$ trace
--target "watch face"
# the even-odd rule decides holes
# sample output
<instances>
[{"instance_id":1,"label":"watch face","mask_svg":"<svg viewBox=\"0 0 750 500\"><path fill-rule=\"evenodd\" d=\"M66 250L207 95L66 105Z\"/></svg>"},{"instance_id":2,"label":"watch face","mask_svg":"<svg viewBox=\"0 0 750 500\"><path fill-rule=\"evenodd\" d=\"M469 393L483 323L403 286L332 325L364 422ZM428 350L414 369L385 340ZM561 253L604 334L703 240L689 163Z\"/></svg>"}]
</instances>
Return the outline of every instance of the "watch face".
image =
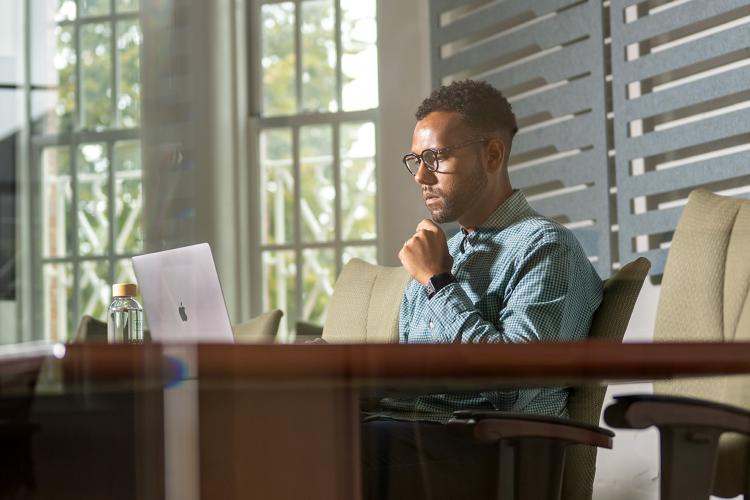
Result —
<instances>
[{"instance_id":1,"label":"watch face","mask_svg":"<svg viewBox=\"0 0 750 500\"><path fill-rule=\"evenodd\" d=\"M432 282L433 281L428 281L426 285L426 289L428 296L429 296L435 293L435 288Z\"/></svg>"}]
</instances>

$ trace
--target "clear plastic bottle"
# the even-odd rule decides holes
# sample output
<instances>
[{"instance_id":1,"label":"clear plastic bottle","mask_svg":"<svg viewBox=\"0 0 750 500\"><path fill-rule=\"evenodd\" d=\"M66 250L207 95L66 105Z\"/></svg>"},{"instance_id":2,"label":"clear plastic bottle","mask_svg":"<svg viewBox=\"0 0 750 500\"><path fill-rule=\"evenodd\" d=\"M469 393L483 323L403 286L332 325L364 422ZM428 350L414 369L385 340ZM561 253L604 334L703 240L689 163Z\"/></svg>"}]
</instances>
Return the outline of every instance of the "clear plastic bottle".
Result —
<instances>
[{"instance_id":1,"label":"clear plastic bottle","mask_svg":"<svg viewBox=\"0 0 750 500\"><path fill-rule=\"evenodd\" d=\"M108 343L143 343L144 339L143 334L143 311L141 306L134 298L137 291L137 285L130 283L122 283L113 285L112 290L113 300L108 308L107 315L107 335Z\"/></svg>"}]
</instances>

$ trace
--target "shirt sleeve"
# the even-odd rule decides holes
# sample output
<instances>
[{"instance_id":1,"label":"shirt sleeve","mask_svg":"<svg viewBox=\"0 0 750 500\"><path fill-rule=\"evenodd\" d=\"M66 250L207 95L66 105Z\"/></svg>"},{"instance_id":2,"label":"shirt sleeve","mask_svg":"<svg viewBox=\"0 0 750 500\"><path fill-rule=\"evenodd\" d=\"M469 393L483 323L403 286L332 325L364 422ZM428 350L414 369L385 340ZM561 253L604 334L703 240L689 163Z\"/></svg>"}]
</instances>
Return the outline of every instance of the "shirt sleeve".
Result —
<instances>
[{"instance_id":1,"label":"shirt sleeve","mask_svg":"<svg viewBox=\"0 0 750 500\"><path fill-rule=\"evenodd\" d=\"M552 241L540 243L518 259L516 272L507 290L504 305L496 322L486 320L482 317L460 285L455 283L441 290L429 303L432 315L440 327L435 329L438 342L516 342L549 341L561 339L566 317L572 308L588 308L588 304L572 304L576 299L568 293L574 270L573 256L569 248L559 242ZM528 405L545 396L545 389L505 390L480 393L495 409L503 411L529 411Z\"/></svg>"},{"instance_id":2,"label":"shirt sleeve","mask_svg":"<svg viewBox=\"0 0 750 500\"><path fill-rule=\"evenodd\" d=\"M588 309L588 304L572 304L573 296L568 293L574 267L572 253L565 244L552 240L536 245L518 259L515 273L504 293L503 305L498 318L483 318L461 286L457 283L450 284L439 291L428 303L429 313L434 322L434 341L443 343L456 342L472 343L479 342L521 342L563 340L561 333L569 311L582 307Z\"/></svg>"}]
</instances>

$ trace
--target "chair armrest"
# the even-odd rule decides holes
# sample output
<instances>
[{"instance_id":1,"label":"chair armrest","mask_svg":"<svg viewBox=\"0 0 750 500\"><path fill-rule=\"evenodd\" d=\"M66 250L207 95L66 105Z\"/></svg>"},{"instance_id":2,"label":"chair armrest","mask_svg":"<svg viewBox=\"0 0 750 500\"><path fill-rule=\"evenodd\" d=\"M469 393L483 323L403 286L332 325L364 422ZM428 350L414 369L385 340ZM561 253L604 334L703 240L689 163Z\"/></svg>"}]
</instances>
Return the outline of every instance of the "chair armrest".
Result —
<instances>
[{"instance_id":1,"label":"chair armrest","mask_svg":"<svg viewBox=\"0 0 750 500\"><path fill-rule=\"evenodd\" d=\"M612 438L615 434L611 431L597 426L576 422L561 418L527 414L518 414L498 411L474 410L462 410L454 412L455 417L450 421L448 425L473 425L476 438L481 441L488 443L506 439L533 438L542 438L566 441L570 444L581 444L606 448L612 448Z\"/></svg>"},{"instance_id":2,"label":"chair armrest","mask_svg":"<svg viewBox=\"0 0 750 500\"><path fill-rule=\"evenodd\" d=\"M708 427L722 430L724 432L735 432L750 435L750 411L729 405L698 399L675 396L649 395L629 395L616 397L616 402L605 409L604 416L605 422L612 427L642 429L651 426L686 426Z\"/></svg>"}]
</instances>

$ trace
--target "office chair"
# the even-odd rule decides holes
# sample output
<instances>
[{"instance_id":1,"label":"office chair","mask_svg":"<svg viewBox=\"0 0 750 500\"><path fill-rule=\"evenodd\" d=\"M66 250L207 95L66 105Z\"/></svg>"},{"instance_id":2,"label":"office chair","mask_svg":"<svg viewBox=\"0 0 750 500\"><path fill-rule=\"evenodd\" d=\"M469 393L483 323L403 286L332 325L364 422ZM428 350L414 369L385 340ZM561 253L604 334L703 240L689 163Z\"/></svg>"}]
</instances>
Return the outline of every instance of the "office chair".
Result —
<instances>
[{"instance_id":1,"label":"office chair","mask_svg":"<svg viewBox=\"0 0 750 500\"><path fill-rule=\"evenodd\" d=\"M583 387L571 389L568 404L570 420L486 411L459 411L450 425L473 427L475 436L482 441L498 442L505 460L500 468L501 482L506 488L514 484L510 479L516 472L520 478L527 474L534 480L517 482L516 494L505 490L506 497L499 498L584 500L591 498L595 468L596 446L611 447L612 432L597 427L606 387ZM370 265L355 258L345 265L336 283L322 337L328 342L371 342L391 343L398 342L398 320L400 304L409 276L404 269ZM592 321L590 338L621 342L641 287L650 268L649 260L640 258L625 266L604 284L604 298ZM541 488L533 492L521 489L523 482ZM540 457L544 457L549 469L546 473L540 470ZM514 453L519 446L527 450L525 454ZM590 446L576 446L566 449L573 444L584 444Z\"/></svg>"},{"instance_id":2,"label":"office chair","mask_svg":"<svg viewBox=\"0 0 750 500\"><path fill-rule=\"evenodd\" d=\"M655 425L660 432L661 450L661 500L706 500L711 494L723 497L750 496L750 377L743 376L705 379L686 379L655 382L653 395L636 395L620 397L605 410L604 418L608 425L619 428L639 429ZM750 201L718 196L702 189L693 191L678 223L669 251L662 282L654 335L655 341L715 341L719 342L750 341Z\"/></svg>"},{"instance_id":3,"label":"office chair","mask_svg":"<svg viewBox=\"0 0 750 500\"><path fill-rule=\"evenodd\" d=\"M497 442L500 448L499 499L504 500L533 498L543 500L584 500L592 497L597 447L611 448L613 432L598 427L606 386L584 386L571 388L568 400L569 420L524 414L511 414L499 411L458 411L450 425L474 425L474 436L481 442ZM640 290L650 268L650 262L644 258L639 258L620 269L616 274L604 282L603 299L592 320L588 339L616 342L622 341Z\"/></svg>"},{"instance_id":4,"label":"office chair","mask_svg":"<svg viewBox=\"0 0 750 500\"><path fill-rule=\"evenodd\" d=\"M350 260L343 268L335 284L334 292L329 303L327 315L323 328L322 338L329 343L399 343L399 312L404 290L410 278L409 274L401 267L376 266L355 258Z\"/></svg>"}]
</instances>

